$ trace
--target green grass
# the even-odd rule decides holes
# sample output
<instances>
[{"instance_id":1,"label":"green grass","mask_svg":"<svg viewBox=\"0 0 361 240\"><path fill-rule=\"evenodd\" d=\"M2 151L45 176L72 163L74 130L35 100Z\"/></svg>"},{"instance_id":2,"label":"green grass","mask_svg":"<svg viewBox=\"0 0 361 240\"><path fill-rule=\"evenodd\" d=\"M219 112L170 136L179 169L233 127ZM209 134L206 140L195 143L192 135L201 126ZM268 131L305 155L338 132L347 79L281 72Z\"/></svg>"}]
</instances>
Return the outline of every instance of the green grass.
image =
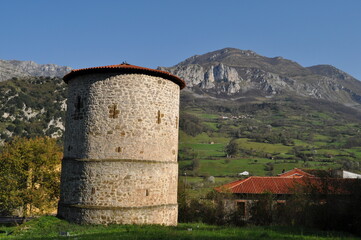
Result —
<instances>
[{"instance_id":1,"label":"green grass","mask_svg":"<svg viewBox=\"0 0 361 240\"><path fill-rule=\"evenodd\" d=\"M225 155L224 148L225 150L226 143L227 145L229 141L230 140L224 137L210 137L205 133L200 134L194 137L186 135L184 132L180 131L180 139L179 147L180 149L184 149L186 148L191 149L197 154L197 158L202 158L200 159L209 158L215 158L224 157Z\"/></svg>"},{"instance_id":2,"label":"green grass","mask_svg":"<svg viewBox=\"0 0 361 240\"><path fill-rule=\"evenodd\" d=\"M331 149L318 149L317 152L319 154L326 154L335 156L336 155L343 155L344 151L343 153L343 150Z\"/></svg>"},{"instance_id":3,"label":"green grass","mask_svg":"<svg viewBox=\"0 0 361 240\"><path fill-rule=\"evenodd\" d=\"M314 140L323 141L328 141L329 139L329 137L324 135L319 134L315 134L313 137Z\"/></svg>"},{"instance_id":4,"label":"green grass","mask_svg":"<svg viewBox=\"0 0 361 240\"><path fill-rule=\"evenodd\" d=\"M294 168L302 168L321 169L326 170L340 167L340 165L336 163L330 162L314 162L308 161L306 165L303 161L299 161L298 163L284 163L282 162L274 164L274 168L273 172L275 176L276 175L282 172L283 169L288 170L290 170Z\"/></svg>"},{"instance_id":5,"label":"green grass","mask_svg":"<svg viewBox=\"0 0 361 240\"><path fill-rule=\"evenodd\" d=\"M304 168L321 169L325 170L330 169L335 169L341 167L340 164L333 161L328 162L314 161L309 161L305 162L300 160L299 161L289 160L272 160L265 158L258 158L233 158L228 160L224 159L214 160L200 160L200 166L197 172L198 175L203 176L230 177L237 177L237 174L244 171L248 171L251 175L256 176L265 176L271 173L267 171L266 172L265 167L267 163L272 163L274 168L271 174L276 175L281 173L283 169L288 170L295 168ZM185 161L179 161L179 169L184 169L191 166L192 162L190 159ZM193 179L189 182L200 182L197 180L193 180ZM184 171L189 173L190 175L189 171Z\"/></svg>"},{"instance_id":6,"label":"green grass","mask_svg":"<svg viewBox=\"0 0 361 240\"><path fill-rule=\"evenodd\" d=\"M218 123L216 122L204 122L204 126L205 125L212 130L216 131L217 129L218 131Z\"/></svg>"},{"instance_id":7,"label":"green grass","mask_svg":"<svg viewBox=\"0 0 361 240\"><path fill-rule=\"evenodd\" d=\"M314 146L319 147L317 148L327 147L328 143L323 141L317 141L313 142Z\"/></svg>"},{"instance_id":8,"label":"green grass","mask_svg":"<svg viewBox=\"0 0 361 240\"><path fill-rule=\"evenodd\" d=\"M188 113L196 116L205 120L209 120L218 119L220 118L220 115L215 114L211 114L207 113L204 111L198 108L191 108L187 110Z\"/></svg>"},{"instance_id":9,"label":"green grass","mask_svg":"<svg viewBox=\"0 0 361 240\"><path fill-rule=\"evenodd\" d=\"M272 144L264 143L254 142L249 139L245 138L241 138L237 140L241 148L246 149L252 149L258 151L266 152L271 153L286 153L292 150L292 148L291 146L287 146L280 144Z\"/></svg>"},{"instance_id":10,"label":"green grass","mask_svg":"<svg viewBox=\"0 0 361 240\"><path fill-rule=\"evenodd\" d=\"M198 153L198 158L221 157L224 157L225 155L224 149L225 145L221 144L181 144L180 147L191 148L196 152Z\"/></svg>"},{"instance_id":11,"label":"green grass","mask_svg":"<svg viewBox=\"0 0 361 240\"><path fill-rule=\"evenodd\" d=\"M274 168L273 173L275 175L281 173L283 169L288 170L295 168L308 168L321 169L336 168L340 166L332 162L328 162L308 161L306 165L303 161L293 162L295 161L278 160L276 161L265 158L233 158L235 159L230 159L228 163L224 160L200 160L200 168L198 172L199 175L226 176L237 176L237 174L244 171L248 171L251 175L258 176L264 176L268 173L265 169L265 163L273 163ZM189 161L188 164L192 164Z\"/></svg>"},{"instance_id":12,"label":"green grass","mask_svg":"<svg viewBox=\"0 0 361 240\"><path fill-rule=\"evenodd\" d=\"M305 146L310 144L306 142L301 140L295 139L293 141L295 146Z\"/></svg>"},{"instance_id":13,"label":"green grass","mask_svg":"<svg viewBox=\"0 0 361 240\"><path fill-rule=\"evenodd\" d=\"M350 153L352 153L356 155L354 156L358 159L361 159L361 148L358 147L358 148L347 149L346 151Z\"/></svg>"},{"instance_id":14,"label":"green grass","mask_svg":"<svg viewBox=\"0 0 361 240\"><path fill-rule=\"evenodd\" d=\"M199 109L193 109L190 111L187 112L196 116L206 120L218 119L221 117L218 115L214 114L210 114L206 113L203 111Z\"/></svg>"},{"instance_id":15,"label":"green grass","mask_svg":"<svg viewBox=\"0 0 361 240\"><path fill-rule=\"evenodd\" d=\"M215 160L200 160L200 166L199 175L226 176L231 176L229 175L236 176L239 172L247 171L254 175L264 176L265 174L264 168L264 164L271 161L269 159L259 158L233 158L235 159Z\"/></svg>"},{"instance_id":16,"label":"green grass","mask_svg":"<svg viewBox=\"0 0 361 240\"><path fill-rule=\"evenodd\" d=\"M181 181L189 183L199 183L204 182L204 177L183 176L180 176L179 179ZM231 177L216 177L215 180L215 186L217 186L221 184L225 184L236 180L239 178Z\"/></svg>"},{"instance_id":17,"label":"green grass","mask_svg":"<svg viewBox=\"0 0 361 240\"><path fill-rule=\"evenodd\" d=\"M180 138L180 144L193 144L191 143L197 144L201 143L208 144L212 142L220 144L229 144L227 143L231 140L230 139L224 136L218 137L219 136L211 137L206 134L208 133L202 133L194 137L188 135L182 131L179 132Z\"/></svg>"},{"instance_id":18,"label":"green grass","mask_svg":"<svg viewBox=\"0 0 361 240\"><path fill-rule=\"evenodd\" d=\"M192 164L192 160L181 160L183 161L179 161L178 160L180 175L182 170L180 169L184 169Z\"/></svg>"},{"instance_id":19,"label":"green grass","mask_svg":"<svg viewBox=\"0 0 361 240\"><path fill-rule=\"evenodd\" d=\"M204 119L218 119L221 117L218 115L213 114L209 114L203 113L205 114L198 114L198 116Z\"/></svg>"},{"instance_id":20,"label":"green grass","mask_svg":"<svg viewBox=\"0 0 361 240\"><path fill-rule=\"evenodd\" d=\"M346 240L359 239L346 233L332 232L327 232L297 227L282 227L278 226L268 227L233 227L213 226L199 223L185 224L180 224L175 227L170 227L150 225L151 226L125 225L95 226L71 224L63 220L48 216L33 220L14 228L4 227L0 227L1 231L14 231L9 235L0 232L0 239L8 240L21 239L51 240L60 239L93 240L134 239L145 240L177 239L181 240L196 239L219 239L230 240L234 239L245 240L267 239L274 240L292 239L297 240ZM71 236L60 236L60 232L68 232Z\"/></svg>"}]
</instances>

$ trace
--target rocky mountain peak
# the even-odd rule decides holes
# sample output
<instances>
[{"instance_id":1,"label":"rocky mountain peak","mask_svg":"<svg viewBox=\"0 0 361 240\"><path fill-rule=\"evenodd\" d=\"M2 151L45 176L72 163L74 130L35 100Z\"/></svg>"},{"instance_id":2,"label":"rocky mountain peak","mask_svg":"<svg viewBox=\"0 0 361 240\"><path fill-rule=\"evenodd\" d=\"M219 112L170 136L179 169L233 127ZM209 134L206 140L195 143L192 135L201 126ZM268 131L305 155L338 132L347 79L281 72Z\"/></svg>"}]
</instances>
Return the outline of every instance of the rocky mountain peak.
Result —
<instances>
[{"instance_id":1,"label":"rocky mountain peak","mask_svg":"<svg viewBox=\"0 0 361 240\"><path fill-rule=\"evenodd\" d=\"M261 57L258 54L250 50L243 50L232 48L225 48L223 49L211 52L201 55L195 55L183 61L175 66L179 66L191 64L205 64L211 62L224 62L226 58L230 58L231 60L234 58L241 57L245 58L250 57Z\"/></svg>"},{"instance_id":2,"label":"rocky mountain peak","mask_svg":"<svg viewBox=\"0 0 361 240\"><path fill-rule=\"evenodd\" d=\"M315 65L307 68L313 72L313 73L332 78L339 79L350 79L353 77L331 65Z\"/></svg>"},{"instance_id":3,"label":"rocky mountain peak","mask_svg":"<svg viewBox=\"0 0 361 240\"><path fill-rule=\"evenodd\" d=\"M306 68L296 62L280 57L266 57L249 50L243 50L232 48L226 48L201 55L196 55L189 58L172 67L159 67L159 69L170 72L186 80L188 89L195 92L216 97L237 97L258 95L253 97L269 97L289 95L328 100L342 103L348 106L352 106L361 107L361 82L344 72L330 65L318 65Z\"/></svg>"},{"instance_id":4,"label":"rocky mountain peak","mask_svg":"<svg viewBox=\"0 0 361 240\"><path fill-rule=\"evenodd\" d=\"M5 60L0 60L0 81L2 81L16 77L34 76L53 77L62 77L66 74L71 71L72 68L64 66L60 66L53 64L38 64L32 61Z\"/></svg>"}]
</instances>

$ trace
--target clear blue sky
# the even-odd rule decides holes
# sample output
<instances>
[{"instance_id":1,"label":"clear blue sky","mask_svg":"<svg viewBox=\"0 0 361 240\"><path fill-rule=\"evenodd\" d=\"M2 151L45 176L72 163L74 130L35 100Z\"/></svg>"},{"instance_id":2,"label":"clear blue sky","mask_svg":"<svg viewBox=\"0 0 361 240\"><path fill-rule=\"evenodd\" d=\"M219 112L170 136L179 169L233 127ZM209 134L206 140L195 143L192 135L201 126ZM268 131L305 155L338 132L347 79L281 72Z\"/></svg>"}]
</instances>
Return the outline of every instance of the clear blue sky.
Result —
<instances>
[{"instance_id":1,"label":"clear blue sky","mask_svg":"<svg viewBox=\"0 0 361 240\"><path fill-rule=\"evenodd\" d=\"M158 66L172 66L188 57L228 47L253 50L259 54L269 57L281 56L295 61L304 66L320 64L331 64L347 72L361 80L361 0L226 0L222 1L204 0L161 1L153 0L136 1L104 0L95 1L89 0L3 0L0 6L0 59L32 60L40 64L51 63L78 68L115 64L125 61L131 64L154 68Z\"/></svg>"}]
</instances>

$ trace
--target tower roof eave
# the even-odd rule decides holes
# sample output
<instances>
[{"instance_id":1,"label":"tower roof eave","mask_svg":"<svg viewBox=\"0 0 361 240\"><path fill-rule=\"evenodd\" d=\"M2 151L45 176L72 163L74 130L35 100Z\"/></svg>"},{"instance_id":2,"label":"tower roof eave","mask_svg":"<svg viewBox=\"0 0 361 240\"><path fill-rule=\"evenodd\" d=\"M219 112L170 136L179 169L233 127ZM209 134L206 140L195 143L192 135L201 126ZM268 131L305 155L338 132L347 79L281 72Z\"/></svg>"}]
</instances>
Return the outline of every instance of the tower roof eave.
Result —
<instances>
[{"instance_id":1,"label":"tower roof eave","mask_svg":"<svg viewBox=\"0 0 361 240\"><path fill-rule=\"evenodd\" d=\"M169 80L175 83L180 86L180 89L183 89L186 85L184 80L176 76L164 71L154 69L146 68L128 64L120 64L116 65L112 65L96 67L77 69L73 70L62 78L67 83L73 78L79 76L87 74L98 73L109 73L130 74L143 74L153 76L161 77Z\"/></svg>"}]
</instances>

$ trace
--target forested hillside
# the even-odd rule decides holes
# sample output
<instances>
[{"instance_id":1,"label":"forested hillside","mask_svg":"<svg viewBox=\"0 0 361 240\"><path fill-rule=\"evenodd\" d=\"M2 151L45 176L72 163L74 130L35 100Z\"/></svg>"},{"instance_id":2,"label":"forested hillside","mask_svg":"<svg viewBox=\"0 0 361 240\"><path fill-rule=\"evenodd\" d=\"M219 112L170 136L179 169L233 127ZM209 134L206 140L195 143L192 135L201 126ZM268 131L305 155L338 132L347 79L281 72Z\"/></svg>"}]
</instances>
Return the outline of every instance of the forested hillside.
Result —
<instances>
[{"instance_id":1,"label":"forested hillside","mask_svg":"<svg viewBox=\"0 0 361 240\"><path fill-rule=\"evenodd\" d=\"M62 137L64 128L63 124L64 120L64 114L66 106L65 102L66 94L66 85L61 78L39 77L25 77L23 78L14 78L0 83L0 139L6 141L10 139L14 136L25 136L27 137L42 136Z\"/></svg>"}]
</instances>

